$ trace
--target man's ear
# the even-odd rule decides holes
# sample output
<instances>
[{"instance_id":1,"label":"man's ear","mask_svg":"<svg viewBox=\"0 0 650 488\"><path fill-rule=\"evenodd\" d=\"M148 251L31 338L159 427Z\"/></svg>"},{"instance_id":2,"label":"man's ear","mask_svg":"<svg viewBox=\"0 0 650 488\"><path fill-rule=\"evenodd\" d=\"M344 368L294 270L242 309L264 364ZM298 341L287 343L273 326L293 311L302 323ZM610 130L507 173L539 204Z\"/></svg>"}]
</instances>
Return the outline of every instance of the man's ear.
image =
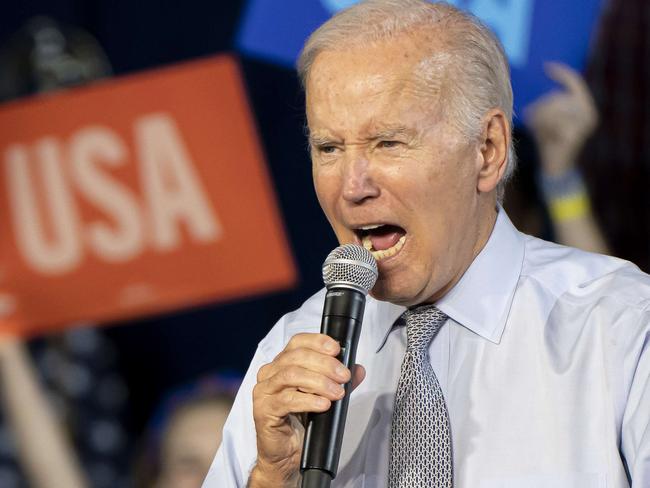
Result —
<instances>
[{"instance_id":1,"label":"man's ear","mask_svg":"<svg viewBox=\"0 0 650 488\"><path fill-rule=\"evenodd\" d=\"M506 169L508 156L508 148L511 142L510 124L503 111L499 109L492 109L485 116L483 120L483 129L480 149L481 155L481 164L478 175L477 184L477 190L483 193L487 193L493 190L501 179Z\"/></svg>"}]
</instances>

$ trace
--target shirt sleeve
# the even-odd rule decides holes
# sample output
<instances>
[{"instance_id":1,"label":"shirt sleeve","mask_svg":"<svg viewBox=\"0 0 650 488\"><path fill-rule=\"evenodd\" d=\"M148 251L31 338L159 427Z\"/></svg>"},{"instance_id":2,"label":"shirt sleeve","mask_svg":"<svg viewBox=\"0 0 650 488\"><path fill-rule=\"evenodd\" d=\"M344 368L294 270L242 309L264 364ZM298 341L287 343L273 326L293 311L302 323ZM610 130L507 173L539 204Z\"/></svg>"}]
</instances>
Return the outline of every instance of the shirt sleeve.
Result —
<instances>
[{"instance_id":1,"label":"shirt sleeve","mask_svg":"<svg viewBox=\"0 0 650 488\"><path fill-rule=\"evenodd\" d=\"M621 442L621 449L626 462L632 488L650 487L650 312L646 311L643 316L645 322L642 333L637 341L637 354L632 356L638 358L623 418Z\"/></svg>"},{"instance_id":2,"label":"shirt sleeve","mask_svg":"<svg viewBox=\"0 0 650 488\"><path fill-rule=\"evenodd\" d=\"M237 395L230 413L223 428L222 441L204 482L201 488L245 488L250 472L255 464L257 452L256 443L256 437L253 418L252 391L256 383L257 373L260 367L272 360L267 358L262 348L258 347Z\"/></svg>"},{"instance_id":3,"label":"shirt sleeve","mask_svg":"<svg viewBox=\"0 0 650 488\"><path fill-rule=\"evenodd\" d=\"M250 473L256 462L257 454L256 435L253 416L252 391L257 381L258 370L264 365L272 361L285 346L291 336L303 332L318 332L320 325L320 319L325 293L324 287L303 304L301 308L282 317L259 344L236 397L233 406L224 426L221 444L201 488L244 488L247 484Z\"/></svg>"}]
</instances>

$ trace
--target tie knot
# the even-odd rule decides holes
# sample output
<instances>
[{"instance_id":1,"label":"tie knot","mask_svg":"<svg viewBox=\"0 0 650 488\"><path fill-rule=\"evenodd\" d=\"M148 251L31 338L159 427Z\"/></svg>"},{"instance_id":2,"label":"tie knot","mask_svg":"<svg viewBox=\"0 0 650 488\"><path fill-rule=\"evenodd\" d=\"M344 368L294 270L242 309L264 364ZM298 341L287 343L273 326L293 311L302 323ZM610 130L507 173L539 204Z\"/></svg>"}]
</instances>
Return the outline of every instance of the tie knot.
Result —
<instances>
[{"instance_id":1,"label":"tie knot","mask_svg":"<svg viewBox=\"0 0 650 488\"><path fill-rule=\"evenodd\" d=\"M407 337L407 350L421 352L426 350L435 335L446 321L447 316L433 305L424 305L416 308L407 310L403 315L406 323Z\"/></svg>"}]
</instances>

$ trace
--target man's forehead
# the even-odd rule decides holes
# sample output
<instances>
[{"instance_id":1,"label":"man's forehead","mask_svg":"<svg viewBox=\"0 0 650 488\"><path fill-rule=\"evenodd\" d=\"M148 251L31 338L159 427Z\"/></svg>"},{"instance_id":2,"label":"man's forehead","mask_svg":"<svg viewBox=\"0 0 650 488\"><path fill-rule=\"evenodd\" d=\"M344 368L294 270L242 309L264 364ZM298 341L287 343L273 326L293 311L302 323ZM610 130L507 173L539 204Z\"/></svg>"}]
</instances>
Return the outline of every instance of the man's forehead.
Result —
<instances>
[{"instance_id":1,"label":"man's forehead","mask_svg":"<svg viewBox=\"0 0 650 488\"><path fill-rule=\"evenodd\" d=\"M330 97L338 95L342 89L348 94L360 93L365 97L387 95L398 95L408 91L411 95L430 97L438 94L446 77L452 57L446 51L435 48L424 48L416 43L412 36L402 36L390 41L375 42L367 46L352 46L348 49L322 51L316 57L305 85L307 101L316 93L320 96L326 95Z\"/></svg>"},{"instance_id":2,"label":"man's forehead","mask_svg":"<svg viewBox=\"0 0 650 488\"><path fill-rule=\"evenodd\" d=\"M329 84L321 83L311 93L308 89L306 101L307 121L311 134L326 135L321 133L331 128L342 128L352 124L369 136L380 133L400 135L424 118L436 117L440 109L439 84L426 83L411 76L390 78L386 77L375 84L370 83L360 84L357 90L354 83Z\"/></svg>"}]
</instances>

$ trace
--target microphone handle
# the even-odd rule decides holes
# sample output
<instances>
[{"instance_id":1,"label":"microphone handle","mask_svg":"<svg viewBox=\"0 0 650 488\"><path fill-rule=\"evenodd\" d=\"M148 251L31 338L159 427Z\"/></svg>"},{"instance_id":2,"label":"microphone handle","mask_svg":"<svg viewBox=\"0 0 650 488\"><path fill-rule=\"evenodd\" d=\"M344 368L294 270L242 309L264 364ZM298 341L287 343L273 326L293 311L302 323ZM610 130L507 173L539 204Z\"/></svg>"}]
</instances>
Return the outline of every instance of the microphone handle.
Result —
<instances>
[{"instance_id":1,"label":"microphone handle","mask_svg":"<svg viewBox=\"0 0 650 488\"><path fill-rule=\"evenodd\" d=\"M301 472L303 473L302 488L327 488L336 476L348 405L351 381L344 385L345 396L340 400L334 402L326 412L308 414L301 460ZM339 342L341 350L337 358L350 370L355 363L356 351L359 339L365 303L365 295L353 289L331 288L327 293L324 306L321 331Z\"/></svg>"}]
</instances>

